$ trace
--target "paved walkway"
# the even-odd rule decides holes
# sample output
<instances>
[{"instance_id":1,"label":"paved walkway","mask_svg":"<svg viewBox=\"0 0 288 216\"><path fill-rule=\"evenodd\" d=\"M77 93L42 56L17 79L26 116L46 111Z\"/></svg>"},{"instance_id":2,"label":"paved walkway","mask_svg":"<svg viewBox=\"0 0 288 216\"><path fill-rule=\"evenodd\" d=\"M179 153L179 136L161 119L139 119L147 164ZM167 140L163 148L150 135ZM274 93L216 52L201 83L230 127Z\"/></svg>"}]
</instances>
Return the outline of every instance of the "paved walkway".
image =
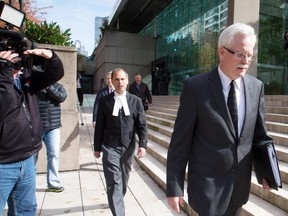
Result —
<instances>
[{"instance_id":1,"label":"paved walkway","mask_svg":"<svg viewBox=\"0 0 288 216\"><path fill-rule=\"evenodd\" d=\"M83 107L81 107L82 115L79 122L84 124L82 127L80 124L80 141L79 158L80 170L74 171L60 172L61 182L66 189L61 193L56 193L46 192L46 174L37 174L37 186L36 191L38 206L37 215L46 216L65 215L82 216L108 216L112 215L108 206L105 188L105 180L103 175L102 160L94 158L92 149L94 129L91 122L92 118L92 111L95 95L85 95L84 100ZM165 194L161 188L140 168L137 162L133 161L133 168L129 182L129 187L125 198L126 216L154 216L159 215L164 216L176 215L171 212L167 206ZM184 212L180 215L186 215ZM8 214L5 211L4 215Z\"/></svg>"}]
</instances>

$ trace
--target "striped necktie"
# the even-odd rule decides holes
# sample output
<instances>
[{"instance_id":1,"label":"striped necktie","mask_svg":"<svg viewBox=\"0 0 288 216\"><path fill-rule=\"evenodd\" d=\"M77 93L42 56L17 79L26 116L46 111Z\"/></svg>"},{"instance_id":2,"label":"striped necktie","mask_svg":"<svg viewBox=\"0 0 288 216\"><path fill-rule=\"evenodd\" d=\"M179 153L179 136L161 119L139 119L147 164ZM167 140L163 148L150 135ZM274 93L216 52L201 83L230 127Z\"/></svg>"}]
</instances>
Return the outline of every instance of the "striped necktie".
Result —
<instances>
[{"instance_id":1,"label":"striped necktie","mask_svg":"<svg viewBox=\"0 0 288 216\"><path fill-rule=\"evenodd\" d=\"M227 101L227 105L229 110L232 121L234 126L236 137L238 137L238 117L237 102L235 88L235 84L236 84L234 80L232 80L230 84L230 88Z\"/></svg>"}]
</instances>

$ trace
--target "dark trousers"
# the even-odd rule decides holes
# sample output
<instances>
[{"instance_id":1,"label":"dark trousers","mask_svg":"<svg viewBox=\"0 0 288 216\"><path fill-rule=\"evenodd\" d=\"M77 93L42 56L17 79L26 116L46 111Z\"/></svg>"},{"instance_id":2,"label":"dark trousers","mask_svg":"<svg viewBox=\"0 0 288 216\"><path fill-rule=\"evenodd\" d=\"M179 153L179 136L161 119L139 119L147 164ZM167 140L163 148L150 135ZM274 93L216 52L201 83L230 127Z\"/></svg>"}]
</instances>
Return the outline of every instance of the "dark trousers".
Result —
<instances>
[{"instance_id":1,"label":"dark trousers","mask_svg":"<svg viewBox=\"0 0 288 216\"><path fill-rule=\"evenodd\" d=\"M242 207L243 206L238 207L240 206L235 206L230 203L226 211L223 216L240 216L241 211ZM208 216L206 215L200 215L199 213L199 216Z\"/></svg>"},{"instance_id":2,"label":"dark trousers","mask_svg":"<svg viewBox=\"0 0 288 216\"><path fill-rule=\"evenodd\" d=\"M234 206L230 204L228 207L228 208L223 216L240 216L241 211L242 207L236 206Z\"/></svg>"},{"instance_id":3,"label":"dark trousers","mask_svg":"<svg viewBox=\"0 0 288 216\"><path fill-rule=\"evenodd\" d=\"M80 104L80 106L82 106L83 100L83 92L82 88L77 88L77 92L78 100Z\"/></svg>"},{"instance_id":4,"label":"dark trousers","mask_svg":"<svg viewBox=\"0 0 288 216\"><path fill-rule=\"evenodd\" d=\"M127 188L130 172L132 168L132 162L134 154L135 149L135 145L131 146L127 149L123 146L118 146L117 148L113 148L108 146L102 145L102 151L103 155L102 159L103 165L103 169L106 182L106 187L109 206L112 212L113 216L125 216L124 195L126 194Z\"/></svg>"}]
</instances>

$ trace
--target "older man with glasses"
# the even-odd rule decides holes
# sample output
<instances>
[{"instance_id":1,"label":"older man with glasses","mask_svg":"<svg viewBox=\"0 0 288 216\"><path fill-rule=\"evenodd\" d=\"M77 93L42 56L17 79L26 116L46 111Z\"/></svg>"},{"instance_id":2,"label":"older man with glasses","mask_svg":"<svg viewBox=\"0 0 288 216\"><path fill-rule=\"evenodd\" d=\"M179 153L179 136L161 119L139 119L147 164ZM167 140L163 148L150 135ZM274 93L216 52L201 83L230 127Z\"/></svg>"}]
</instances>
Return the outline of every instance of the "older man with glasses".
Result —
<instances>
[{"instance_id":1,"label":"older man with glasses","mask_svg":"<svg viewBox=\"0 0 288 216\"><path fill-rule=\"evenodd\" d=\"M269 144L273 144L273 140L268 136L265 124L264 95L264 86L262 82L246 73L253 58L253 50L257 39L253 28L247 24L237 23L226 28L220 35L218 45L218 52L220 64L210 72L191 77L185 81L177 117L168 152L167 165L167 194L169 207L180 213L180 207L183 203L184 181L186 174L186 167L188 163L188 201L192 208L201 216L230 216L239 215L242 207L248 200L250 189L253 153L252 146L263 146ZM264 189L271 189L264 177L261 182Z\"/></svg>"}]
</instances>

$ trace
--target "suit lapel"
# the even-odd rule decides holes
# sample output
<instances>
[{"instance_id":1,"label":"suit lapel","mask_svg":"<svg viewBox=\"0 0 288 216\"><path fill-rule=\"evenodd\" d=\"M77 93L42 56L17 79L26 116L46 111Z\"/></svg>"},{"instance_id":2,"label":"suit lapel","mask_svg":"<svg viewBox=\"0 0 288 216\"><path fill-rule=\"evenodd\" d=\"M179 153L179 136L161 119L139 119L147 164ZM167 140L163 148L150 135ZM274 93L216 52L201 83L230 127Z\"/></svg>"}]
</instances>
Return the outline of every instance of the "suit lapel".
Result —
<instances>
[{"instance_id":1,"label":"suit lapel","mask_svg":"<svg viewBox=\"0 0 288 216\"><path fill-rule=\"evenodd\" d=\"M246 118L247 114L252 112L252 107L250 106L254 103L255 105L255 98L253 98L253 92L252 85L251 81L248 76L244 76L243 79L244 88L245 112L244 120L240 136L242 134L246 127L248 122L248 119Z\"/></svg>"},{"instance_id":2,"label":"suit lapel","mask_svg":"<svg viewBox=\"0 0 288 216\"><path fill-rule=\"evenodd\" d=\"M216 67L211 73L209 77L209 85L210 91L214 99L219 111L220 115L222 116L226 123L230 131L233 135L235 138L236 136L232 121L230 117L228 107L227 107L223 92L222 85L218 72L218 70Z\"/></svg>"},{"instance_id":3,"label":"suit lapel","mask_svg":"<svg viewBox=\"0 0 288 216\"><path fill-rule=\"evenodd\" d=\"M131 109L131 105L130 107L131 101L131 95L128 91L126 94L127 103L130 110Z\"/></svg>"}]
</instances>

